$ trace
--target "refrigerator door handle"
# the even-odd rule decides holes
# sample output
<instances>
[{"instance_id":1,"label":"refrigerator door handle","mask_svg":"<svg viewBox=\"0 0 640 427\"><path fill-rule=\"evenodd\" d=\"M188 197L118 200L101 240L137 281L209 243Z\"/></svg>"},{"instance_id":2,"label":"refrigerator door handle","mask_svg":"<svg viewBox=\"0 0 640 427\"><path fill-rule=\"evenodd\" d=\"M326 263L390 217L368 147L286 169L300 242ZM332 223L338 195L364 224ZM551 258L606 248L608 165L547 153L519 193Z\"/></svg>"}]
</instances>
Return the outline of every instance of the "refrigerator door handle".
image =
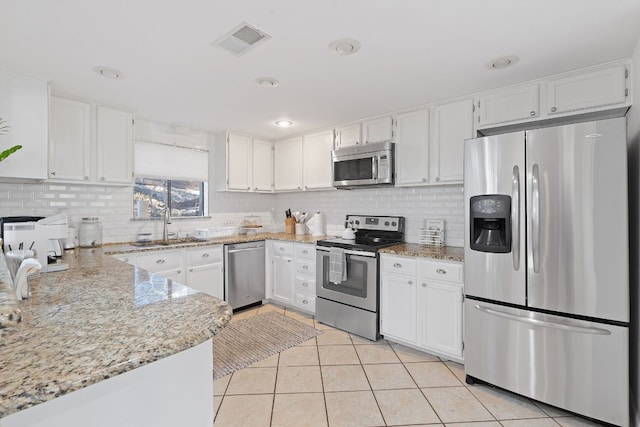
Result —
<instances>
[{"instance_id":1,"label":"refrigerator door handle","mask_svg":"<svg viewBox=\"0 0 640 427\"><path fill-rule=\"evenodd\" d=\"M538 273L540 269L540 253L539 255L540 247L540 198L539 169L538 164L534 164L532 168L532 224L532 245L533 267L534 273Z\"/></svg>"},{"instance_id":2,"label":"refrigerator door handle","mask_svg":"<svg viewBox=\"0 0 640 427\"><path fill-rule=\"evenodd\" d=\"M569 332L582 333L596 335L610 335L611 333L609 330L590 327L584 327L552 322L543 320L520 316L513 314L504 312L481 306L477 304L473 306L474 308L484 313L531 325L541 327L564 330Z\"/></svg>"},{"instance_id":3,"label":"refrigerator door handle","mask_svg":"<svg viewBox=\"0 0 640 427\"><path fill-rule=\"evenodd\" d=\"M519 271L520 261L520 185L519 168L516 164L513 168L512 185L512 210L511 214L512 228L512 246L513 266L515 271Z\"/></svg>"}]
</instances>

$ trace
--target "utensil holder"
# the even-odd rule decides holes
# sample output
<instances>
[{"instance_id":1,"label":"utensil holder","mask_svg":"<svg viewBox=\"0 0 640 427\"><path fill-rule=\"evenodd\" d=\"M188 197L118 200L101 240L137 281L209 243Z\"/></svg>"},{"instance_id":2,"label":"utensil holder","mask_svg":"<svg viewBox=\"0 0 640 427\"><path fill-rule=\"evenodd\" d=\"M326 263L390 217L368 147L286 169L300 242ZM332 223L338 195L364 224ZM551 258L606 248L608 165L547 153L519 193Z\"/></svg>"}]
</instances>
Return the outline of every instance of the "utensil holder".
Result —
<instances>
[{"instance_id":1,"label":"utensil holder","mask_svg":"<svg viewBox=\"0 0 640 427\"><path fill-rule=\"evenodd\" d=\"M295 218L286 218L285 221L285 233L288 234L295 234L295 227L296 225Z\"/></svg>"},{"instance_id":2,"label":"utensil holder","mask_svg":"<svg viewBox=\"0 0 640 427\"><path fill-rule=\"evenodd\" d=\"M295 226L295 234L298 235L303 235L308 234L308 228L306 224L304 223L296 223Z\"/></svg>"}]
</instances>

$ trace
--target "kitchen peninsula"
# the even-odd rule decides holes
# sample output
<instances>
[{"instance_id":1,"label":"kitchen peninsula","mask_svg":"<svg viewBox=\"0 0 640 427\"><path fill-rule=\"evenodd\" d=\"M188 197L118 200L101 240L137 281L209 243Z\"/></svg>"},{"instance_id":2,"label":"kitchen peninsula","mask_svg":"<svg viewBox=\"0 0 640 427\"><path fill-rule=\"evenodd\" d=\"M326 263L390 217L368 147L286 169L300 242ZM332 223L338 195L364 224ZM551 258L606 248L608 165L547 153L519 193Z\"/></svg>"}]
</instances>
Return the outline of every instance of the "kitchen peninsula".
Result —
<instances>
[{"instance_id":1,"label":"kitchen peninsula","mask_svg":"<svg viewBox=\"0 0 640 427\"><path fill-rule=\"evenodd\" d=\"M0 295L1 312L22 317L21 323L4 321L0 333L0 427L48 425L210 425L213 417L212 337L229 322L233 312L225 302L103 255L102 249L77 249L66 253L71 268L66 271L42 274L30 280L31 298L18 303L11 297ZM16 303L20 314L11 308Z\"/></svg>"}]
</instances>

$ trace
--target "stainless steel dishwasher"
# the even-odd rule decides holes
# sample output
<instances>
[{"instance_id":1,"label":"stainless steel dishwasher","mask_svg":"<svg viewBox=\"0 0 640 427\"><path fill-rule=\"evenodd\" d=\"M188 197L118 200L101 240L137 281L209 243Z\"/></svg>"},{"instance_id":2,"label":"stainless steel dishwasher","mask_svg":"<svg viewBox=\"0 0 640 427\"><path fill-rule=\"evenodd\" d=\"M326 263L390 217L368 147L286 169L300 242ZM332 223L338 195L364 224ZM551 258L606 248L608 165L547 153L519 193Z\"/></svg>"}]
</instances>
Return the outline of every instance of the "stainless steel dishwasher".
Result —
<instances>
[{"instance_id":1,"label":"stainless steel dishwasher","mask_svg":"<svg viewBox=\"0 0 640 427\"><path fill-rule=\"evenodd\" d=\"M231 306L235 310L259 303L265 298L265 245L264 241L253 242L225 245L224 250L225 274L225 299Z\"/></svg>"}]
</instances>

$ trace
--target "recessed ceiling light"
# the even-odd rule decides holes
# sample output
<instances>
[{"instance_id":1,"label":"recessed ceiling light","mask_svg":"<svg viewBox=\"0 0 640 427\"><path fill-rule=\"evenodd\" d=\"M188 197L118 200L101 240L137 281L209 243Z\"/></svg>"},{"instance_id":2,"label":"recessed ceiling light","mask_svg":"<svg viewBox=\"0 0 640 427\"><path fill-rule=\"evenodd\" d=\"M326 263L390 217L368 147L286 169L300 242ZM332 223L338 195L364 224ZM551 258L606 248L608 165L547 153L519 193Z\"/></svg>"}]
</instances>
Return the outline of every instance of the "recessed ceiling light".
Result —
<instances>
[{"instance_id":1,"label":"recessed ceiling light","mask_svg":"<svg viewBox=\"0 0 640 427\"><path fill-rule=\"evenodd\" d=\"M93 72L94 71L103 77L111 79L119 79L124 77L123 73L119 70L111 67L99 66L97 66L93 68Z\"/></svg>"},{"instance_id":2,"label":"recessed ceiling light","mask_svg":"<svg viewBox=\"0 0 640 427\"><path fill-rule=\"evenodd\" d=\"M289 120L277 120L279 121L275 121L274 124L279 127L285 128L289 127L293 125L293 122Z\"/></svg>"},{"instance_id":3,"label":"recessed ceiling light","mask_svg":"<svg viewBox=\"0 0 640 427\"><path fill-rule=\"evenodd\" d=\"M279 81L276 79L269 77L260 77L255 80L255 81L259 86L264 87L276 87L279 85Z\"/></svg>"},{"instance_id":4,"label":"recessed ceiling light","mask_svg":"<svg viewBox=\"0 0 640 427\"><path fill-rule=\"evenodd\" d=\"M329 48L331 51L339 55L350 55L355 53L359 50L361 46L359 42L354 39L347 38L343 39L336 40L330 43Z\"/></svg>"},{"instance_id":5,"label":"recessed ceiling light","mask_svg":"<svg viewBox=\"0 0 640 427\"><path fill-rule=\"evenodd\" d=\"M493 59L493 60L486 64L486 67L491 70L503 69L516 63L519 59L517 56L511 55L509 56L505 56Z\"/></svg>"}]
</instances>

